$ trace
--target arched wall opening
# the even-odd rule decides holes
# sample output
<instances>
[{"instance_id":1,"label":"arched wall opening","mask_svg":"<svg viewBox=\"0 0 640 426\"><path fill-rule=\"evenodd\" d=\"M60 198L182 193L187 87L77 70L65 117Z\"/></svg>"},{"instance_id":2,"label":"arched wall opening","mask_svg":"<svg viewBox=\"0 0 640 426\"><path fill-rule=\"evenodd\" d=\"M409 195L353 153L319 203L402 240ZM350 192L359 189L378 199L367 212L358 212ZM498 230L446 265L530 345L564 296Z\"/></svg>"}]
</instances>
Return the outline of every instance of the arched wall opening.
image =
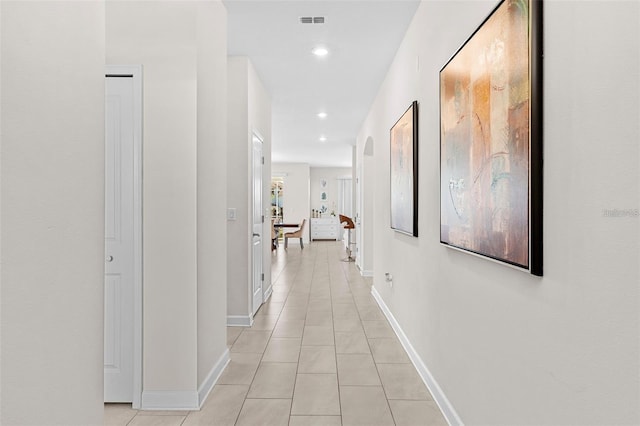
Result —
<instances>
[{"instance_id":1,"label":"arched wall opening","mask_svg":"<svg viewBox=\"0 0 640 426\"><path fill-rule=\"evenodd\" d=\"M363 276L373 276L373 205L374 189L373 185L374 179L374 139L370 136L366 139L358 165L358 179L357 183L358 203L358 210L357 225L359 228L357 231L357 246L356 263L360 270Z\"/></svg>"}]
</instances>

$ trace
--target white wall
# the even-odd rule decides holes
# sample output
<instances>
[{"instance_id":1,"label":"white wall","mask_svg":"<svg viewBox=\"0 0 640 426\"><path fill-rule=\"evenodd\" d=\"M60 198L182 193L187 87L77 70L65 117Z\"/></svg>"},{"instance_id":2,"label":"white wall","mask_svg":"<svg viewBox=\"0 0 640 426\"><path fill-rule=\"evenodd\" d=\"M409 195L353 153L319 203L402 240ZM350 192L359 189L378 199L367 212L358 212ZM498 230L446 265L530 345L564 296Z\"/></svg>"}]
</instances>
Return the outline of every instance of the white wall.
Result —
<instances>
[{"instance_id":1,"label":"white wall","mask_svg":"<svg viewBox=\"0 0 640 426\"><path fill-rule=\"evenodd\" d=\"M227 257L228 280L227 313L230 322L246 320L252 315L251 283L252 253L251 239L252 231L252 156L253 148L252 135L255 130L263 139L263 155L265 159L263 170L263 204L265 208L265 224L261 235L271 235L269 200L271 144L271 105L269 96L249 59L245 57L228 57L229 90L228 103L228 113L229 137L227 159L228 164L227 185L227 203L229 208L236 208L237 220L228 221ZM270 238L263 238L263 270L265 274L264 289L266 292L271 286Z\"/></svg>"},{"instance_id":2,"label":"white wall","mask_svg":"<svg viewBox=\"0 0 640 426\"><path fill-rule=\"evenodd\" d=\"M339 183L338 179L345 178L352 178L352 169L350 168L310 167L310 200L311 209L320 210L321 204L324 204L321 200L321 192L323 192L320 182L321 178L327 180L327 187L323 190L327 193L328 199L324 203L328 209L327 215L334 211L336 215L344 213L339 210Z\"/></svg>"},{"instance_id":3,"label":"white wall","mask_svg":"<svg viewBox=\"0 0 640 426\"><path fill-rule=\"evenodd\" d=\"M355 191L357 200L356 211L358 219L356 223L357 227L356 264L363 276L372 276L373 272L373 241L375 236L373 222L374 224L373 204L375 189L375 165L373 157L375 155L373 138L370 135L371 130L367 127L367 121L359 133L355 150L356 152L356 177L359 183L359 190Z\"/></svg>"},{"instance_id":4,"label":"white wall","mask_svg":"<svg viewBox=\"0 0 640 426\"><path fill-rule=\"evenodd\" d=\"M357 197L357 177L358 179L357 172L357 146L354 144L352 148L352 157L351 176L352 182L352 203L351 208L354 218L354 222L357 214L358 209L357 204L358 206ZM355 233L354 235L354 242L355 240Z\"/></svg>"},{"instance_id":5,"label":"white wall","mask_svg":"<svg viewBox=\"0 0 640 426\"><path fill-rule=\"evenodd\" d=\"M99 2L5 2L0 3L1 79L2 94L0 107L1 135L1 292L1 394L0 425L102 425L103 405L103 297L104 267L104 4Z\"/></svg>"},{"instance_id":6,"label":"white wall","mask_svg":"<svg viewBox=\"0 0 640 426\"><path fill-rule=\"evenodd\" d=\"M221 183L226 175L225 157L226 99L226 12L220 1L136 1L128 2L108 1L107 6L107 64L143 64L143 133L143 212L144 256L143 407L177 404L176 395L192 403L209 372L219 367L215 363L225 361L226 333L224 320L226 285L226 251L215 246L226 237L224 201L227 189Z\"/></svg>"},{"instance_id":7,"label":"white wall","mask_svg":"<svg viewBox=\"0 0 640 426\"><path fill-rule=\"evenodd\" d=\"M538 278L489 261L451 250L439 244L439 69L494 7L494 1L423 1L360 132L359 148L370 135L375 143L375 192L373 199L375 287L465 424L640 424L638 281L639 217L603 217L603 209L637 209L639 205L639 46L640 2L604 1L545 1L545 64L544 277ZM410 238L389 229L389 129L414 98L420 103L419 238ZM384 281L384 272L391 272L394 278L392 289Z\"/></svg>"},{"instance_id":8,"label":"white wall","mask_svg":"<svg viewBox=\"0 0 640 426\"><path fill-rule=\"evenodd\" d=\"M250 101L248 106L249 118L249 127L250 131L256 131L263 139L263 151L264 163L262 171L263 192L262 193L264 221L262 235L270 238L263 238L263 270L264 274L263 291L263 295L270 296L272 290L271 271L271 245L270 241L271 229L270 214L271 216L270 199L271 165L272 135L271 127L272 123L271 104L271 99L259 76L249 60L248 74L249 98Z\"/></svg>"},{"instance_id":9,"label":"white wall","mask_svg":"<svg viewBox=\"0 0 640 426\"><path fill-rule=\"evenodd\" d=\"M274 163L272 166L272 173L279 176L284 176L283 181L283 217L285 223L301 223L304 218L306 222L303 241L309 243L309 237L310 200L310 168L308 164L298 163Z\"/></svg>"},{"instance_id":10,"label":"white wall","mask_svg":"<svg viewBox=\"0 0 640 426\"><path fill-rule=\"evenodd\" d=\"M198 63L197 80L198 90L197 135L198 141L197 178L198 252L197 301L198 389L208 386L207 379L213 379L227 355L226 336L226 294L227 289L226 248L221 242L227 240L226 213L226 204L219 201L226 199L227 187L221 184L227 177L226 151L227 147L227 42L227 12L221 1L198 3L197 19L198 37Z\"/></svg>"},{"instance_id":11,"label":"white wall","mask_svg":"<svg viewBox=\"0 0 640 426\"><path fill-rule=\"evenodd\" d=\"M228 236L226 243L228 256L227 261L227 308L228 324L240 323L246 325L250 323L250 294L248 285L250 275L248 267L251 254L247 246L249 227L248 223L251 208L249 202L249 160L247 136L248 132L248 68L246 58L228 57L228 144L227 159L228 163L232 163L235 167L229 167L226 180L227 192L227 208L236 208L237 220L227 222Z\"/></svg>"}]
</instances>

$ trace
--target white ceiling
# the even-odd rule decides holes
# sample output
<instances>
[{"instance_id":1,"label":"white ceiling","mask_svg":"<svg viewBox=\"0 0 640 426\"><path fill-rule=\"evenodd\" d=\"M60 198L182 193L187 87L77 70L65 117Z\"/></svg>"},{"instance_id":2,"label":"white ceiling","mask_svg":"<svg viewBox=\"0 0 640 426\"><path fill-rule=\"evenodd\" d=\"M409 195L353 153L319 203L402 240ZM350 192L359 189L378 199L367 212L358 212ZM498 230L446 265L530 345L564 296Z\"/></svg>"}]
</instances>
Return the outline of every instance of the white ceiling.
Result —
<instances>
[{"instance_id":1,"label":"white ceiling","mask_svg":"<svg viewBox=\"0 0 640 426\"><path fill-rule=\"evenodd\" d=\"M230 56L249 56L272 99L272 161L309 163L313 167L351 167L351 152L359 129L371 105L408 26L419 4L420 0L290 0L286 1L266 0L224 0L228 13L228 52ZM325 24L300 24L301 16L325 17ZM312 49L319 45L326 46L330 52L324 59L313 56ZM326 119L319 119L316 114L323 111L328 114ZM319 142L320 135L326 136L326 142Z\"/></svg>"}]
</instances>

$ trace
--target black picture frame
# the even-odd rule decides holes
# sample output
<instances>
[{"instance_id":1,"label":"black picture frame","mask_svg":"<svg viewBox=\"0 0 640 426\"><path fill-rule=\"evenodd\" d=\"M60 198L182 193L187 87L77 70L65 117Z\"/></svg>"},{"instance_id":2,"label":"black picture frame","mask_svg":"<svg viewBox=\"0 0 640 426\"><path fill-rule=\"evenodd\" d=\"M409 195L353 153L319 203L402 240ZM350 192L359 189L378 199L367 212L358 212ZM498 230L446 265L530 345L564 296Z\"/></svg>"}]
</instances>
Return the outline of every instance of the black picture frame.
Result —
<instances>
[{"instance_id":1,"label":"black picture frame","mask_svg":"<svg viewBox=\"0 0 640 426\"><path fill-rule=\"evenodd\" d=\"M418 238L418 102L414 100L390 130L390 186L391 228L398 232L413 236Z\"/></svg>"},{"instance_id":2,"label":"black picture frame","mask_svg":"<svg viewBox=\"0 0 640 426\"><path fill-rule=\"evenodd\" d=\"M538 276L543 275L543 48L542 0L502 0L440 70L440 241L443 245L504 263Z\"/></svg>"}]
</instances>

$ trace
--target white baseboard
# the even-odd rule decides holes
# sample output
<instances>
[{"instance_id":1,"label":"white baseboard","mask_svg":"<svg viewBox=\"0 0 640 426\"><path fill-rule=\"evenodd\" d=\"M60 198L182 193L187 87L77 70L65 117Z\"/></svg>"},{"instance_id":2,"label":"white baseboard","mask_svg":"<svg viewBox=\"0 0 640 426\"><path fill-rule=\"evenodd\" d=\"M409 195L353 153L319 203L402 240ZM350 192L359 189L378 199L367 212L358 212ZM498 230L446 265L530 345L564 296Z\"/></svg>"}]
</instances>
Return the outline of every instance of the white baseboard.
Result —
<instances>
[{"instance_id":1,"label":"white baseboard","mask_svg":"<svg viewBox=\"0 0 640 426\"><path fill-rule=\"evenodd\" d=\"M463 425L462 421L452 405L421 358L415 350L395 318L376 289L373 285L371 292L399 339L401 343L426 386L432 395L436 403L440 409L449 425Z\"/></svg>"},{"instance_id":2,"label":"white baseboard","mask_svg":"<svg viewBox=\"0 0 640 426\"><path fill-rule=\"evenodd\" d=\"M178 410L182 411L189 410L200 410L206 399L229 362L230 358L229 350L226 349L201 385L197 392L195 391L143 391L141 401L140 410Z\"/></svg>"},{"instance_id":3,"label":"white baseboard","mask_svg":"<svg viewBox=\"0 0 640 426\"><path fill-rule=\"evenodd\" d=\"M373 277L373 271L363 269L361 265L358 262L357 256L355 259L356 265L362 277Z\"/></svg>"},{"instance_id":4,"label":"white baseboard","mask_svg":"<svg viewBox=\"0 0 640 426\"><path fill-rule=\"evenodd\" d=\"M200 409L211 391L230 360L230 354L228 349L225 350L219 359L214 365L209 373L203 382L200 386L198 390L199 405Z\"/></svg>"},{"instance_id":5,"label":"white baseboard","mask_svg":"<svg viewBox=\"0 0 640 426\"><path fill-rule=\"evenodd\" d=\"M362 270L361 268L360 272L361 276L366 277L373 277L373 271L366 270Z\"/></svg>"},{"instance_id":6,"label":"white baseboard","mask_svg":"<svg viewBox=\"0 0 640 426\"><path fill-rule=\"evenodd\" d=\"M194 391L143 391L142 395L141 410L199 410L198 392Z\"/></svg>"},{"instance_id":7,"label":"white baseboard","mask_svg":"<svg viewBox=\"0 0 640 426\"><path fill-rule=\"evenodd\" d=\"M264 294L263 297L264 302L267 302L270 297L272 294L273 290L273 286L271 285Z\"/></svg>"},{"instance_id":8,"label":"white baseboard","mask_svg":"<svg viewBox=\"0 0 640 426\"><path fill-rule=\"evenodd\" d=\"M227 318L227 326L232 326L249 327L253 324L253 320L251 316L247 315L228 315Z\"/></svg>"}]
</instances>

